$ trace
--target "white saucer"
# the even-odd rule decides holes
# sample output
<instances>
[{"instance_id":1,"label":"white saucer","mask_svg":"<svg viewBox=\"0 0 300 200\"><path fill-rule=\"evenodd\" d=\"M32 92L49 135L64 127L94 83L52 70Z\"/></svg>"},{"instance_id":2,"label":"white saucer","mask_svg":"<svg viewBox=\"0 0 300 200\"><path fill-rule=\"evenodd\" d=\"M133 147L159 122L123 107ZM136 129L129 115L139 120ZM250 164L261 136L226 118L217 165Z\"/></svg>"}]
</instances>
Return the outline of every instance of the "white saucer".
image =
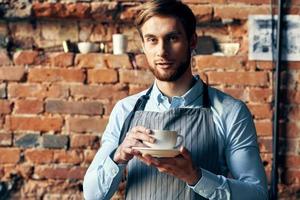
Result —
<instances>
[{"instance_id":1,"label":"white saucer","mask_svg":"<svg viewBox=\"0 0 300 200\"><path fill-rule=\"evenodd\" d=\"M134 149L139 151L143 154L147 154L152 156L155 157L174 157L176 156L181 152L177 149L158 149L143 147L131 147Z\"/></svg>"}]
</instances>

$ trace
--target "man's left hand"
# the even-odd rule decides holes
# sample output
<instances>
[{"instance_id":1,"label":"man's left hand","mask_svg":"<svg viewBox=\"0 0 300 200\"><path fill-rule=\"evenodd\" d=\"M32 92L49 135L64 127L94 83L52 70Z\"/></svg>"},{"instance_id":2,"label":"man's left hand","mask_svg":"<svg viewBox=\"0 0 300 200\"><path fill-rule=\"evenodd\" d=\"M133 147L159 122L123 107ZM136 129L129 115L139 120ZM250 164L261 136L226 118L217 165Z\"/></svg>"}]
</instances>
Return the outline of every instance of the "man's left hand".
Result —
<instances>
[{"instance_id":1,"label":"man's left hand","mask_svg":"<svg viewBox=\"0 0 300 200\"><path fill-rule=\"evenodd\" d=\"M137 155L138 158L143 162L149 166L151 165L155 167L161 172L163 172L176 177L180 179L190 185L194 185L198 182L201 177L201 173L200 169L198 170L193 164L193 162L190 153L186 148L182 147L180 149L180 154L177 156L173 158L155 158L149 155Z\"/></svg>"}]
</instances>

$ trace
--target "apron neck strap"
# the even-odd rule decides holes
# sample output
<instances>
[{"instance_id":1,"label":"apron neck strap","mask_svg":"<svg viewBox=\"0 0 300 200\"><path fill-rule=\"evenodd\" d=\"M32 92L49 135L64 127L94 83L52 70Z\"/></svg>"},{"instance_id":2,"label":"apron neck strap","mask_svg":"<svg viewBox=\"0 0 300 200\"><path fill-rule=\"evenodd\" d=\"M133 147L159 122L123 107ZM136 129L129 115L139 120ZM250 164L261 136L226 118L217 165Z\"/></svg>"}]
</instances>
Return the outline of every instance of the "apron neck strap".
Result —
<instances>
[{"instance_id":1,"label":"apron neck strap","mask_svg":"<svg viewBox=\"0 0 300 200\"><path fill-rule=\"evenodd\" d=\"M208 89L208 85L202 81L203 85L203 107L208 108L212 105L211 104L209 97Z\"/></svg>"}]
</instances>

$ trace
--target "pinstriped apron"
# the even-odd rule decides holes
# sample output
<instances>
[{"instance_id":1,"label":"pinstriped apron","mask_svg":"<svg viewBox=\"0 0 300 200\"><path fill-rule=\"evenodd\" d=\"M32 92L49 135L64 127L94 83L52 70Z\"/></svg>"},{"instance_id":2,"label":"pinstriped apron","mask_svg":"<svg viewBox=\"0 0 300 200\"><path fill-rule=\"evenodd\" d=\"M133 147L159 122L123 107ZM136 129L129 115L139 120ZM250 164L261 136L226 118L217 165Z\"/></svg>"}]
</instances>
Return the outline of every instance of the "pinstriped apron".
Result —
<instances>
[{"instance_id":1,"label":"pinstriped apron","mask_svg":"<svg viewBox=\"0 0 300 200\"><path fill-rule=\"evenodd\" d=\"M203 168L219 175L220 171L218 165L218 146L216 133L209 101L207 84L204 84L203 97L203 105L198 108L177 108L162 112L157 112L143 111L152 88L148 90L147 94L141 97L131 114L127 119L127 129L140 125L150 129L175 130L185 138L183 145L190 151L195 166ZM126 190L126 200L187 200L206 199L196 193L187 186L186 183L170 175L164 173L160 173L155 167L145 165L135 157L128 164L127 168L128 172ZM126 126L126 120L123 127Z\"/></svg>"}]
</instances>

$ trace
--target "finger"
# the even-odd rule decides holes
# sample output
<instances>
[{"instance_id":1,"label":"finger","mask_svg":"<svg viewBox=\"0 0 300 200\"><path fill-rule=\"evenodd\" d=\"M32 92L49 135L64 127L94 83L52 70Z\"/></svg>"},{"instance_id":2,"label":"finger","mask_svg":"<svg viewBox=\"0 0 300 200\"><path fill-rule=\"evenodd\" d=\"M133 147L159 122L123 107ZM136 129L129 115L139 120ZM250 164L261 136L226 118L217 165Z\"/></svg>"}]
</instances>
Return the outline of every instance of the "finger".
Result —
<instances>
[{"instance_id":1,"label":"finger","mask_svg":"<svg viewBox=\"0 0 300 200\"><path fill-rule=\"evenodd\" d=\"M191 160L190 152L184 147L182 145L180 148L180 152L183 157L187 160Z\"/></svg>"},{"instance_id":2,"label":"finger","mask_svg":"<svg viewBox=\"0 0 300 200\"><path fill-rule=\"evenodd\" d=\"M131 131L134 132L144 132L148 134L150 134L151 131L149 131L151 130L142 126L136 126L132 128Z\"/></svg>"},{"instance_id":3,"label":"finger","mask_svg":"<svg viewBox=\"0 0 300 200\"><path fill-rule=\"evenodd\" d=\"M141 155L137 155L137 158L144 163L149 166L151 165L151 162L150 162Z\"/></svg>"},{"instance_id":4,"label":"finger","mask_svg":"<svg viewBox=\"0 0 300 200\"><path fill-rule=\"evenodd\" d=\"M122 145L123 147L127 147L127 148L140 146L141 147L145 145L140 141L132 138L127 137L129 138L126 138L126 141L125 139Z\"/></svg>"},{"instance_id":5,"label":"finger","mask_svg":"<svg viewBox=\"0 0 300 200\"><path fill-rule=\"evenodd\" d=\"M133 154L133 149L129 147L124 147L122 150L123 153L126 154L131 154L129 155Z\"/></svg>"},{"instance_id":6,"label":"finger","mask_svg":"<svg viewBox=\"0 0 300 200\"><path fill-rule=\"evenodd\" d=\"M173 173L171 169L167 167L158 167L157 170L158 168L159 172L168 173L169 174Z\"/></svg>"},{"instance_id":7,"label":"finger","mask_svg":"<svg viewBox=\"0 0 300 200\"><path fill-rule=\"evenodd\" d=\"M137 132L131 135L132 138L137 140L144 141L148 142L153 143L155 142L155 138L154 138L150 135L143 132L144 133L140 132Z\"/></svg>"}]
</instances>

